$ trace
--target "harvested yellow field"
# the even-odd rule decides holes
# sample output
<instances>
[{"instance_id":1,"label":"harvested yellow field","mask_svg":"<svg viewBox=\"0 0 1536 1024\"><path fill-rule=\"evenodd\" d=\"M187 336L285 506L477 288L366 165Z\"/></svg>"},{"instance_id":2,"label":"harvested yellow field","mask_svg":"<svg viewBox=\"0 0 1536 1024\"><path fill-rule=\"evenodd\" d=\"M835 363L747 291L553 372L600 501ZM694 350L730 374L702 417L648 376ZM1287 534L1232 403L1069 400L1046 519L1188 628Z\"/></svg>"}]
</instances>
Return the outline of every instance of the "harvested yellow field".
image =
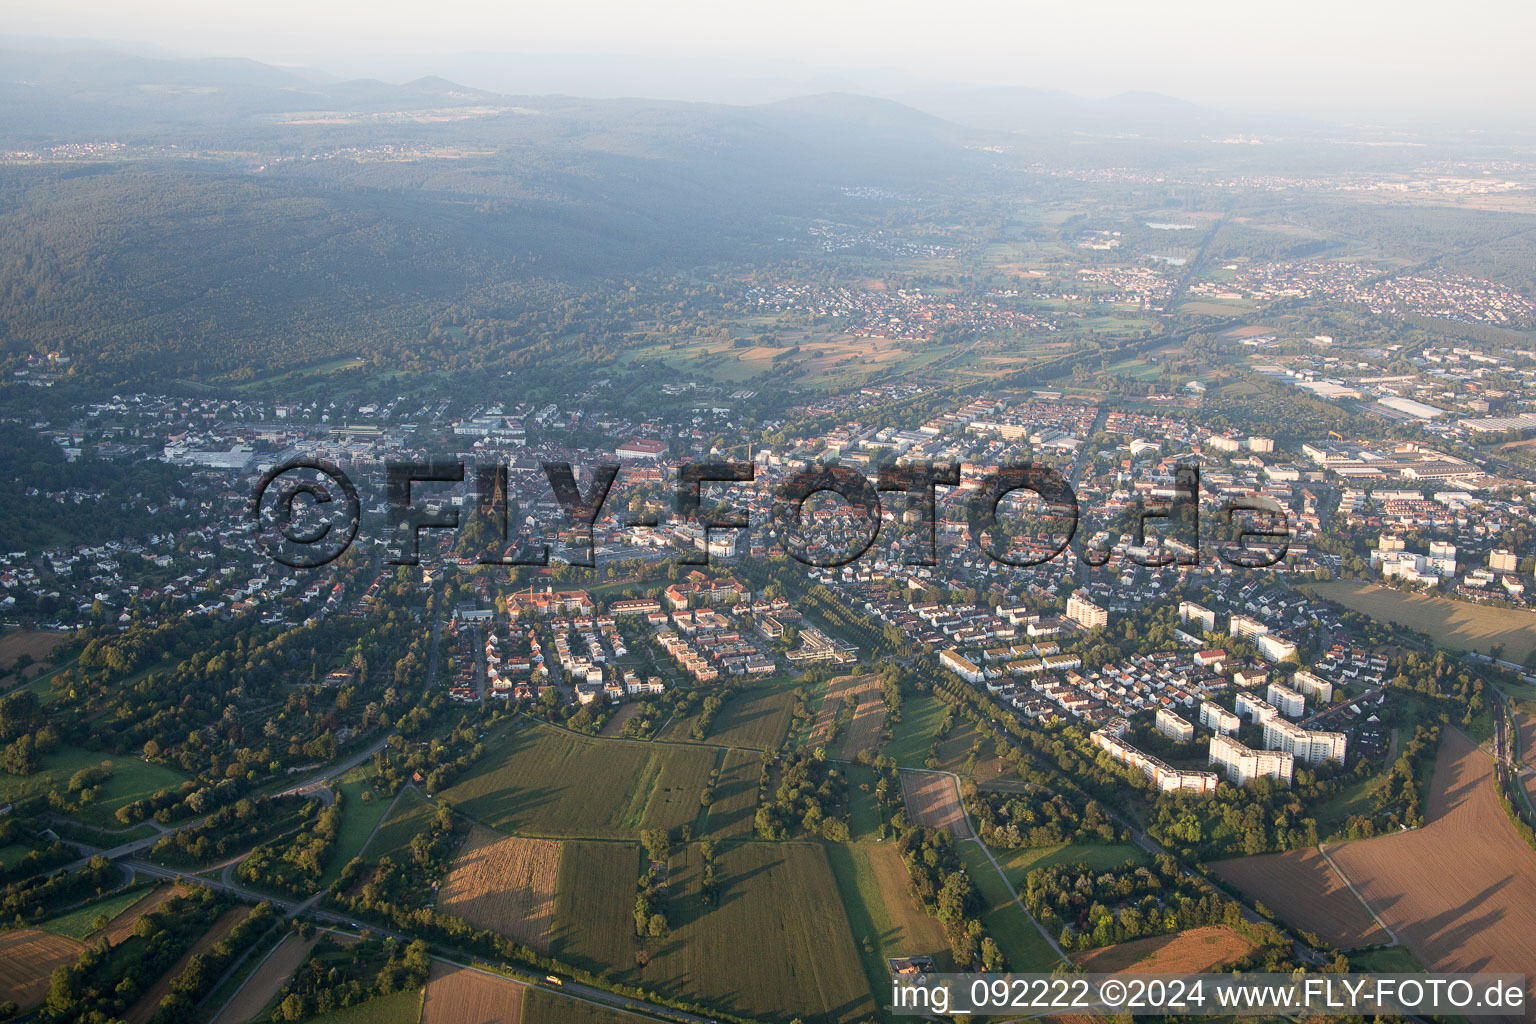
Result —
<instances>
[{"instance_id":1,"label":"harvested yellow field","mask_svg":"<svg viewBox=\"0 0 1536 1024\"><path fill-rule=\"evenodd\" d=\"M554 894L561 853L561 841L504 836L476 825L466 840L439 894L439 909L481 927L501 933L536 950L547 950L554 909Z\"/></svg>"},{"instance_id":2,"label":"harvested yellow field","mask_svg":"<svg viewBox=\"0 0 1536 1024\"><path fill-rule=\"evenodd\" d=\"M1502 645L1504 660L1521 663L1536 649L1536 612L1498 607L1420 594L1410 594L1349 579L1307 584L1303 589L1371 617L1423 632L1443 646L1488 653L1497 645Z\"/></svg>"},{"instance_id":3,"label":"harvested yellow field","mask_svg":"<svg viewBox=\"0 0 1536 1024\"><path fill-rule=\"evenodd\" d=\"M522 1015L523 985L479 971L458 967L439 961L432 962L419 1024L519 1024Z\"/></svg>"}]
</instances>

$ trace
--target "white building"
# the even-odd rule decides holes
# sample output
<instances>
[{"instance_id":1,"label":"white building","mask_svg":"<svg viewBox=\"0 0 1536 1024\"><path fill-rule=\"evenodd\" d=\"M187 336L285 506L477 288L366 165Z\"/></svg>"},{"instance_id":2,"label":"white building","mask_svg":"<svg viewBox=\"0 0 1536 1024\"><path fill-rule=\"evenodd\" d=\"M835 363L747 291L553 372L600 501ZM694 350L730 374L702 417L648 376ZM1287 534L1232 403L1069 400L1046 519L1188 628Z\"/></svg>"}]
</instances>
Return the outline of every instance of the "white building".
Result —
<instances>
[{"instance_id":1,"label":"white building","mask_svg":"<svg viewBox=\"0 0 1536 1024\"><path fill-rule=\"evenodd\" d=\"M1344 761L1347 742L1347 737L1345 733L1319 730L1310 730L1296 724L1279 719L1271 719L1264 724L1264 743L1267 748L1284 752L1307 763L1320 764L1330 760Z\"/></svg>"},{"instance_id":2,"label":"white building","mask_svg":"<svg viewBox=\"0 0 1536 1024\"><path fill-rule=\"evenodd\" d=\"M1255 750L1228 736L1218 735L1212 738L1209 752L1210 764L1218 766L1235 785L1244 785L1259 778L1268 777L1282 780L1288 787L1293 779L1294 765L1294 755L1278 750Z\"/></svg>"},{"instance_id":3,"label":"white building","mask_svg":"<svg viewBox=\"0 0 1536 1024\"><path fill-rule=\"evenodd\" d=\"M1271 682L1268 686L1266 696L1268 703L1272 704L1283 715L1290 718L1301 718L1305 713L1305 700L1301 693L1279 683Z\"/></svg>"},{"instance_id":4,"label":"white building","mask_svg":"<svg viewBox=\"0 0 1536 1024\"><path fill-rule=\"evenodd\" d=\"M1255 638L1269 633L1269 627L1256 619L1245 615L1231 615L1229 622L1229 635L1240 638L1249 639Z\"/></svg>"},{"instance_id":5,"label":"white building","mask_svg":"<svg viewBox=\"0 0 1536 1024\"><path fill-rule=\"evenodd\" d=\"M1308 670L1299 670L1293 676L1291 682L1292 687L1319 706L1324 706L1331 703L1333 695L1333 684L1329 681Z\"/></svg>"},{"instance_id":6,"label":"white building","mask_svg":"<svg viewBox=\"0 0 1536 1024\"><path fill-rule=\"evenodd\" d=\"M1179 715L1165 708L1160 708L1157 712L1155 718L1155 725L1158 731L1173 740L1180 742L1186 742L1194 739L1194 728L1192 724Z\"/></svg>"},{"instance_id":7,"label":"white building","mask_svg":"<svg viewBox=\"0 0 1536 1024\"><path fill-rule=\"evenodd\" d=\"M1107 625L1108 619L1108 611L1076 593L1069 598L1066 608L1066 616L1086 629L1090 629Z\"/></svg>"},{"instance_id":8,"label":"white building","mask_svg":"<svg viewBox=\"0 0 1536 1024\"><path fill-rule=\"evenodd\" d=\"M1228 735L1236 735L1240 728L1241 718L1211 701L1207 700L1201 702L1199 706L1199 720L1201 725L1211 729L1218 733Z\"/></svg>"},{"instance_id":9,"label":"white building","mask_svg":"<svg viewBox=\"0 0 1536 1024\"><path fill-rule=\"evenodd\" d=\"M1279 712L1274 706L1249 691L1241 691L1236 696L1236 712L1241 717L1246 717L1256 724L1261 724L1267 720L1278 716Z\"/></svg>"},{"instance_id":10,"label":"white building","mask_svg":"<svg viewBox=\"0 0 1536 1024\"><path fill-rule=\"evenodd\" d=\"M1297 646L1288 640L1272 634L1267 634L1258 637L1256 641L1257 648L1261 655L1267 660L1274 663L1278 663L1297 655Z\"/></svg>"},{"instance_id":11,"label":"white building","mask_svg":"<svg viewBox=\"0 0 1536 1024\"><path fill-rule=\"evenodd\" d=\"M1205 632L1214 632L1216 627L1216 613L1209 609L1197 603L1189 601L1181 601L1178 609L1180 617L1182 623L1187 624L1192 622L1200 625Z\"/></svg>"}]
</instances>

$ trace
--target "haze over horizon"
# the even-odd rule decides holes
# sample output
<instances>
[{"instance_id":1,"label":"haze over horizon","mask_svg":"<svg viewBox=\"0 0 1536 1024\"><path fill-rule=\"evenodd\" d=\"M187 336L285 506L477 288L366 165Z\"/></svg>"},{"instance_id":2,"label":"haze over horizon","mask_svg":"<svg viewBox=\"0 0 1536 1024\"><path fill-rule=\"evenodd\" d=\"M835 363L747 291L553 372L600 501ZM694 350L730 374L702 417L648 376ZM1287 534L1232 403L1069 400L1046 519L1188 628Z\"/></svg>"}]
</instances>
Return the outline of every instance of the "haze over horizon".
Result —
<instances>
[{"instance_id":1,"label":"haze over horizon","mask_svg":"<svg viewBox=\"0 0 1536 1024\"><path fill-rule=\"evenodd\" d=\"M8 27L14 36L89 38L158 47L188 56L242 57L348 77L409 78L432 74L494 91L562 91L582 95L759 102L789 94L842 89L891 96L977 87L1021 86L1101 99L1127 92L1155 92L1226 111L1345 120L1530 123L1528 97L1536 93L1536 71L1519 51L1536 29L1536 7L1499 0L1477 0L1454 22L1425 0L1334 5L1308 0L1279 17L1196 0L1172 8L1107 0L1066 8L1026 9L980 0L951 7L941 18L910 0L825 6L798 0L762 9L722 8L692 0L654 8L591 0L550 8L455 0L424 14L412 5L338 0L316 9L286 0L255 7L212 11L184 0L151 0L127 9L96 0L65 0L57 5L12 10Z\"/></svg>"}]
</instances>

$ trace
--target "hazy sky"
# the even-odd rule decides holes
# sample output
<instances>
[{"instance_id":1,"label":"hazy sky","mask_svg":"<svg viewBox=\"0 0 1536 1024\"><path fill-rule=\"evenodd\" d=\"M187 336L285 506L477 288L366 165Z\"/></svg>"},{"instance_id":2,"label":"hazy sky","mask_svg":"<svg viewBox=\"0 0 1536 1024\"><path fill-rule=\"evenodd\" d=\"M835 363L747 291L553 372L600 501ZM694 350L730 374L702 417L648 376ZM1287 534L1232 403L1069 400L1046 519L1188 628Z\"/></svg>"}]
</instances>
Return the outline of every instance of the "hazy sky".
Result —
<instances>
[{"instance_id":1,"label":"hazy sky","mask_svg":"<svg viewBox=\"0 0 1536 1024\"><path fill-rule=\"evenodd\" d=\"M756 4L713 0L562 0L491 2L480 0L48 0L0 0L7 33L148 42L198 55L229 55L357 73L376 61L381 74L405 57L431 58L462 51L752 57L799 61L855 76L860 69L896 69L933 79L1055 88L1096 97L1142 88L1228 108L1348 116L1415 110L1530 113L1536 93L1536 63L1529 50L1536 33L1536 2L1527 0L1293 0L1263 4L1229 0L931 0L776 0Z\"/></svg>"}]
</instances>

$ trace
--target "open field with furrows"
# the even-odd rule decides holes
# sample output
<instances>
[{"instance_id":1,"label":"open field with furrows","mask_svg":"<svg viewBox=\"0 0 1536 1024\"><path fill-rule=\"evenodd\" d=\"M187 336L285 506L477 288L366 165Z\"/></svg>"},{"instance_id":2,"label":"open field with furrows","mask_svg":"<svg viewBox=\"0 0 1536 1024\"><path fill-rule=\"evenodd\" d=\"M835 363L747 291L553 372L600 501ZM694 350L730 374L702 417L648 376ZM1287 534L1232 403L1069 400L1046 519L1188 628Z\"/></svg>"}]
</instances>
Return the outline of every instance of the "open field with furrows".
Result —
<instances>
[{"instance_id":1,"label":"open field with furrows","mask_svg":"<svg viewBox=\"0 0 1536 1024\"><path fill-rule=\"evenodd\" d=\"M1206 926L1178 933L1135 940L1078 954L1076 960L1083 971L1090 973L1198 973L1215 969L1240 959L1257 948L1256 944L1228 926Z\"/></svg>"},{"instance_id":2,"label":"open field with furrows","mask_svg":"<svg viewBox=\"0 0 1536 1024\"><path fill-rule=\"evenodd\" d=\"M94 800L79 810L78 817L85 824L114 830L123 826L115 817L117 809L136 800L150 797L162 789L176 789L188 778L183 774L133 756L116 755L74 747L63 747L41 758L41 770L24 777L0 772L0 804L18 801L56 789L63 791L70 777L81 769L109 765L113 774L100 787Z\"/></svg>"},{"instance_id":3,"label":"open field with furrows","mask_svg":"<svg viewBox=\"0 0 1536 1024\"><path fill-rule=\"evenodd\" d=\"M846 697L851 696L862 703L862 695L872 689L878 698L879 678L871 674L838 676L830 681L812 727L809 743L811 747L826 746L832 742L832 731L835 720L842 711ZM853 730L849 729L842 734L845 745Z\"/></svg>"},{"instance_id":4,"label":"open field with furrows","mask_svg":"<svg viewBox=\"0 0 1536 1024\"><path fill-rule=\"evenodd\" d=\"M567 841L562 844L562 855L557 878L553 923L549 946L552 956L596 973L631 968L639 945L635 937L633 910L638 877L643 869L639 844L626 842Z\"/></svg>"},{"instance_id":5,"label":"open field with furrows","mask_svg":"<svg viewBox=\"0 0 1536 1024\"><path fill-rule=\"evenodd\" d=\"M0 1001L14 1001L23 1009L28 1009L42 1002L48 991L52 972L57 968L74 964L84 949L80 943L39 929L24 928L0 932Z\"/></svg>"},{"instance_id":6,"label":"open field with furrows","mask_svg":"<svg viewBox=\"0 0 1536 1024\"><path fill-rule=\"evenodd\" d=\"M631 844L567 844L578 851L564 860L556 904L554 954L580 966L589 966L623 982L764 1021L786 1022L794 1018L852 1024L874 1015L876 1009L824 850L819 844L749 842L720 849L716 863L718 905L706 905L702 898L702 857L696 844L671 857L664 906L671 934L641 942L633 937L634 880L639 871L639 851ZM650 960L638 965L635 953L643 949Z\"/></svg>"},{"instance_id":7,"label":"open field with furrows","mask_svg":"<svg viewBox=\"0 0 1536 1024\"><path fill-rule=\"evenodd\" d=\"M307 959L323 933L316 931L306 940L293 933L288 934L250 976L239 990L219 1012L210 1024L242 1024L255 1018L279 992L283 984Z\"/></svg>"},{"instance_id":8,"label":"open field with furrows","mask_svg":"<svg viewBox=\"0 0 1536 1024\"><path fill-rule=\"evenodd\" d=\"M929 827L947 829L958 838L968 838L973 834L963 808L955 779L949 775L922 771L902 771L901 776L902 790L908 814L914 822Z\"/></svg>"},{"instance_id":9,"label":"open field with furrows","mask_svg":"<svg viewBox=\"0 0 1536 1024\"><path fill-rule=\"evenodd\" d=\"M241 906L227 910L217 918L207 932L152 985L127 1012L126 1019L130 1024L148 1024L163 998L170 993L172 983L186 967L192 956L205 952L225 937L252 912L250 907Z\"/></svg>"},{"instance_id":10,"label":"open field with furrows","mask_svg":"<svg viewBox=\"0 0 1536 1024\"><path fill-rule=\"evenodd\" d=\"M433 961L430 970L420 1017L420 1024L520 1024L525 986L482 972Z\"/></svg>"},{"instance_id":11,"label":"open field with furrows","mask_svg":"<svg viewBox=\"0 0 1536 1024\"><path fill-rule=\"evenodd\" d=\"M463 845L439 893L438 908L482 928L493 930L539 951L547 950L553 914L554 894L561 854L560 841L504 836L475 825Z\"/></svg>"},{"instance_id":12,"label":"open field with furrows","mask_svg":"<svg viewBox=\"0 0 1536 1024\"><path fill-rule=\"evenodd\" d=\"M696 740L692 733L699 714L674 720L661 738L681 742L701 742L712 745L746 748L757 750L776 750L782 743L792 723L793 688L785 683L748 686L730 698L718 712L703 740Z\"/></svg>"},{"instance_id":13,"label":"open field with furrows","mask_svg":"<svg viewBox=\"0 0 1536 1024\"><path fill-rule=\"evenodd\" d=\"M881 743L887 709L878 676L865 676L865 682L857 687L853 692L858 703L842 745L841 757L846 760L855 761L861 751L876 752Z\"/></svg>"},{"instance_id":14,"label":"open field with furrows","mask_svg":"<svg viewBox=\"0 0 1536 1024\"><path fill-rule=\"evenodd\" d=\"M1492 787L1493 760L1455 730L1443 740L1428 796L1425 827L1412 832L1349 843L1329 850L1334 860L1361 895L1421 963L1433 971L1472 971L1526 973L1536 961L1536 853L1515 834Z\"/></svg>"},{"instance_id":15,"label":"open field with furrows","mask_svg":"<svg viewBox=\"0 0 1536 1024\"><path fill-rule=\"evenodd\" d=\"M1389 938L1318 850L1304 849L1285 853L1238 858L1211 863L1209 867L1219 879L1274 911L1281 921L1296 928L1313 932L1337 947L1345 949L1389 942Z\"/></svg>"},{"instance_id":16,"label":"open field with furrows","mask_svg":"<svg viewBox=\"0 0 1536 1024\"><path fill-rule=\"evenodd\" d=\"M759 785L762 770L761 755L744 749L727 751L713 794L713 800L708 810L706 829L708 834L717 838L746 837L753 834L755 813L758 805Z\"/></svg>"},{"instance_id":17,"label":"open field with furrows","mask_svg":"<svg viewBox=\"0 0 1536 1024\"><path fill-rule=\"evenodd\" d=\"M1440 597L1402 593L1388 588L1352 580L1335 580L1305 585L1303 589L1374 618L1395 623L1427 634L1439 644L1448 647L1489 653L1495 645L1502 645L1504 660L1522 663L1536 648L1536 612L1493 607Z\"/></svg>"},{"instance_id":18,"label":"open field with furrows","mask_svg":"<svg viewBox=\"0 0 1536 1024\"><path fill-rule=\"evenodd\" d=\"M635 836L643 828L671 828L694 821L700 809L699 798L717 758L715 750L692 746L590 738L543 725L522 727L501 737L476 768L441 795L465 815L500 831L556 838Z\"/></svg>"},{"instance_id":19,"label":"open field with furrows","mask_svg":"<svg viewBox=\"0 0 1536 1024\"><path fill-rule=\"evenodd\" d=\"M524 993L521 1024L640 1024L653 1018L643 1017L550 992L536 987L530 987Z\"/></svg>"}]
</instances>

